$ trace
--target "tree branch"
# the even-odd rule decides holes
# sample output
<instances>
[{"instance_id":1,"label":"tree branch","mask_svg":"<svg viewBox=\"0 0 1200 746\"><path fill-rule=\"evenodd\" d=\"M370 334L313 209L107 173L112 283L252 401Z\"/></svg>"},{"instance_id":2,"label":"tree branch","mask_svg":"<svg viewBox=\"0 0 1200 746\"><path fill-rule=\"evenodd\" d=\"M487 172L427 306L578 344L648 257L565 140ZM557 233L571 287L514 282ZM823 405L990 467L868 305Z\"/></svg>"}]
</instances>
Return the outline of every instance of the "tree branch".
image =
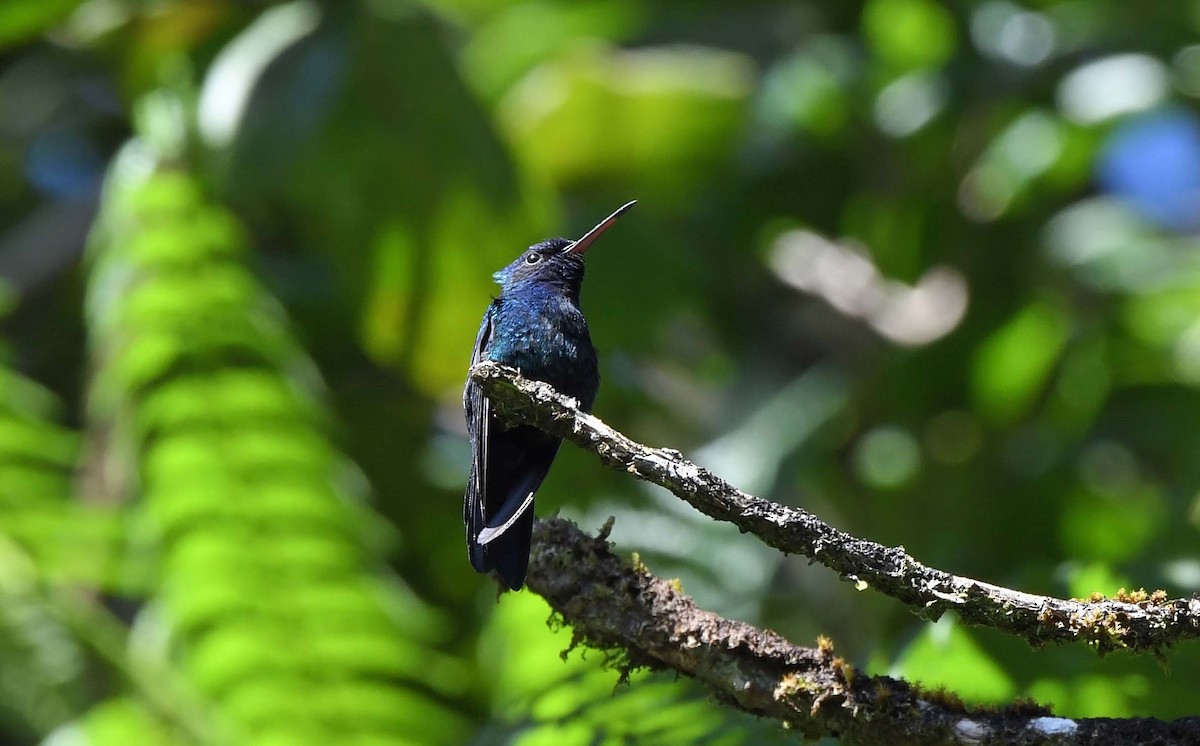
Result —
<instances>
[{"instance_id":1,"label":"tree branch","mask_svg":"<svg viewBox=\"0 0 1200 746\"><path fill-rule=\"evenodd\" d=\"M487 361L473 367L470 378L484 388L499 416L511 424L524 423L562 437L597 455L603 464L664 487L710 517L732 523L785 553L801 554L838 572L843 578L868 585L901 601L923 618L936 619L952 608L964 622L1014 634L1035 645L1084 641L1095 645L1102 654L1113 649L1157 652L1172 643L1200 636L1200 599L1145 599L1076 601L1021 592L925 566L900 547L888 547L839 531L804 509L781 505L740 491L712 473L683 458L677 450L647 447L626 437L593 416L578 410L574 401L558 393L547 384L522 378L513 370Z\"/></svg>"},{"instance_id":2,"label":"tree branch","mask_svg":"<svg viewBox=\"0 0 1200 746\"><path fill-rule=\"evenodd\" d=\"M773 633L699 609L671 583L628 566L612 553L606 539L611 520L596 539L588 536L567 520L552 517L536 523L527 584L573 627L576 643L617 654L623 668L645 667L674 670L699 680L721 701L756 715L777 719L806 737L836 736L855 744L1114 744L1154 744L1162 746L1200 743L1200 718L1185 718L1169 723L1153 719L1065 719L1031 703L1018 703L1002 709L967 708L954 694L924 691L900 679L860 674L834 654L832 644L822 640L817 648L802 648Z\"/></svg>"}]
</instances>

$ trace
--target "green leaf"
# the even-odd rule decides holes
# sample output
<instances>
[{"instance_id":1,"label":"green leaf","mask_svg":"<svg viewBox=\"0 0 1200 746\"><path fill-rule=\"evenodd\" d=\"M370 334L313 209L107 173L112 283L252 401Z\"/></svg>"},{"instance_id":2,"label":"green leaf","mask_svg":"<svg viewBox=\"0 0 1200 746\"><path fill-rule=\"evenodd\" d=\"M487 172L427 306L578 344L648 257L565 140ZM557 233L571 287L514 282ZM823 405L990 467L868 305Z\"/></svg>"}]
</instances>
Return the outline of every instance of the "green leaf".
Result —
<instances>
[{"instance_id":1,"label":"green leaf","mask_svg":"<svg viewBox=\"0 0 1200 746\"><path fill-rule=\"evenodd\" d=\"M1149 683L1146 676L1134 674L1114 675L1091 675L1068 678L1064 681L1041 680L1030 686L1029 695L1038 701L1053 703L1056 715L1075 718L1106 717L1118 718L1136 716L1139 711L1137 701L1145 697L1149 689Z\"/></svg>"},{"instance_id":2,"label":"green leaf","mask_svg":"<svg viewBox=\"0 0 1200 746\"><path fill-rule=\"evenodd\" d=\"M44 31L65 18L81 4L83 0L5 0L0 5L0 48L11 46L24 41Z\"/></svg>"},{"instance_id":3,"label":"green leaf","mask_svg":"<svg viewBox=\"0 0 1200 746\"><path fill-rule=\"evenodd\" d=\"M496 100L529 70L541 62L579 45L582 39L613 40L629 36L641 25L646 12L642 6L623 0L590 0L565 3L537 0L517 3L495 14L473 34L462 55L464 68L473 85L489 100Z\"/></svg>"},{"instance_id":4,"label":"green leaf","mask_svg":"<svg viewBox=\"0 0 1200 746\"><path fill-rule=\"evenodd\" d=\"M1097 561L1078 565L1073 563L1069 569L1067 583L1069 595L1073 598L1088 599L1094 593L1098 593L1108 596L1115 596L1120 588L1133 589L1130 579L1124 575L1116 573L1110 565L1101 561Z\"/></svg>"},{"instance_id":5,"label":"green leaf","mask_svg":"<svg viewBox=\"0 0 1200 746\"><path fill-rule=\"evenodd\" d=\"M174 731L141 702L131 697L119 697L102 702L91 709L80 722L72 726L73 735L82 736L82 746L125 746L134 742L148 746L183 746L194 742ZM69 732L65 729L59 733Z\"/></svg>"},{"instance_id":6,"label":"green leaf","mask_svg":"<svg viewBox=\"0 0 1200 746\"><path fill-rule=\"evenodd\" d=\"M337 291L335 312L358 318L361 343L376 361L402 369L426 394L439 395L460 382L464 348L468 349L492 288L488 267L499 268L530 243L531 212L549 222L549 195L526 187L485 111L463 81L440 22L410 8L404 12L325 14L317 28L263 65L243 71L238 79L210 74L202 100L223 101L225 86L235 85L251 92L229 140L220 142L226 159L221 182L233 201L261 214L284 213L299 243L324 258ZM239 44L236 39L212 67L215 72ZM437 91L436 95L413 95L418 91ZM480 241L481 225L489 238Z\"/></svg>"},{"instance_id":7,"label":"green leaf","mask_svg":"<svg viewBox=\"0 0 1200 746\"><path fill-rule=\"evenodd\" d=\"M109 455L134 474L143 494L134 515L136 554L153 586L146 628L157 631L195 688L252 743L402 742L407 737L426 743L458 742L465 738L460 715L436 699L463 689L463 671L429 644L438 637L431 612L414 595L387 581L380 559L371 555L346 463L322 429L325 419L311 394L312 364L300 357L274 305L242 262L240 230L222 210L206 202L198 189L172 174L114 171L93 242L92 325L98 363L96 413L110 418L124 442Z\"/></svg>"},{"instance_id":8,"label":"green leaf","mask_svg":"<svg viewBox=\"0 0 1200 746\"><path fill-rule=\"evenodd\" d=\"M534 69L501 103L499 117L524 160L539 175L563 187L601 178L617 178L635 183L645 199L685 199L730 157L746 116L754 72L749 60L737 54L702 48L683 49L661 48L619 53L603 48L584 48Z\"/></svg>"},{"instance_id":9,"label":"green leaf","mask_svg":"<svg viewBox=\"0 0 1200 746\"><path fill-rule=\"evenodd\" d=\"M1071 323L1065 314L1055 306L1045 302L1036 301L1026 306L981 344L973 360L972 391L975 407L987 418L999 423L1010 423L1020 418L1028 411L1043 388L1066 342Z\"/></svg>"},{"instance_id":10,"label":"green leaf","mask_svg":"<svg viewBox=\"0 0 1200 746\"><path fill-rule=\"evenodd\" d=\"M1095 560L1115 563L1133 559L1166 527L1169 511L1165 497L1148 484L1118 484L1114 490L1079 489L1069 492L1063 514L1058 523L1064 547L1068 556L1082 560Z\"/></svg>"},{"instance_id":11,"label":"green leaf","mask_svg":"<svg viewBox=\"0 0 1200 746\"><path fill-rule=\"evenodd\" d=\"M517 743L714 743L726 730L739 734L741 742L773 743L780 733L773 724L758 726L707 701L701 692L690 687L681 688L677 679L637 671L631 672L628 685L613 689L619 675L608 666L620 667L621 657L611 659L599 650L585 650L567 655L559 655L571 642L571 634L548 623L549 609L544 600L531 594L505 594L500 600L481 645L481 667L494 689L493 706L500 723L519 730L512 740Z\"/></svg>"},{"instance_id":12,"label":"green leaf","mask_svg":"<svg viewBox=\"0 0 1200 746\"><path fill-rule=\"evenodd\" d=\"M971 632L960 625L950 613L937 622L926 624L922 632L900 655L893 668L893 673L928 687L944 686L970 703L997 703L1012 697L1015 692L1014 683L1005 671L975 640Z\"/></svg>"},{"instance_id":13,"label":"green leaf","mask_svg":"<svg viewBox=\"0 0 1200 746\"><path fill-rule=\"evenodd\" d=\"M849 109L851 102L845 88L849 71L853 68L852 53L843 43L826 38L781 61L769 70L761 84L759 109L769 125L808 132L823 136L833 136L842 130L850 115Z\"/></svg>"},{"instance_id":14,"label":"green leaf","mask_svg":"<svg viewBox=\"0 0 1200 746\"><path fill-rule=\"evenodd\" d=\"M863 30L868 42L881 59L901 71L915 68L934 67L944 64L954 55L957 45L955 22L949 11L933 0L871 0L863 11Z\"/></svg>"}]
</instances>

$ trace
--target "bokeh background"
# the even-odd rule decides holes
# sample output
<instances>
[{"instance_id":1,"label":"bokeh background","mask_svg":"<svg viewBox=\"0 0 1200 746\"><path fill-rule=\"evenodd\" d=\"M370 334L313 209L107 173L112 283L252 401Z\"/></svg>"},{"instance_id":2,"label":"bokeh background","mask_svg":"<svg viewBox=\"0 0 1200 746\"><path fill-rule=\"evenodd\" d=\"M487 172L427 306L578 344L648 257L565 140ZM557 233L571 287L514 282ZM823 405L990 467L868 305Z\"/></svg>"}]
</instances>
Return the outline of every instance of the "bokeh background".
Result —
<instances>
[{"instance_id":1,"label":"bokeh background","mask_svg":"<svg viewBox=\"0 0 1200 746\"><path fill-rule=\"evenodd\" d=\"M766 743L786 733L709 701L690 681L640 672L625 686L602 653L565 652L572 638L532 593L503 594L467 565L459 509L468 455L458 399L479 317L495 290L489 275L542 237L578 235L628 198L640 202L590 253L584 304L603 363L597 415L634 438L679 449L748 491L809 509L846 531L906 549L936 567L1037 593L1079 597L1145 586L1178 596L1200 591L1200 2L844 0L733 3L618 0L187 0L5 0L0 5L0 275L4 280L4 367L0 374L0 743L28 744ZM538 499L592 530L615 515L615 541L712 610L777 630L802 645L825 633L861 669L949 687L974 704L1033 697L1066 716L1195 715L1200 653L1191 643L1154 658L1071 647L1035 650L998 633L920 620L895 603L758 543L566 446Z\"/></svg>"}]
</instances>

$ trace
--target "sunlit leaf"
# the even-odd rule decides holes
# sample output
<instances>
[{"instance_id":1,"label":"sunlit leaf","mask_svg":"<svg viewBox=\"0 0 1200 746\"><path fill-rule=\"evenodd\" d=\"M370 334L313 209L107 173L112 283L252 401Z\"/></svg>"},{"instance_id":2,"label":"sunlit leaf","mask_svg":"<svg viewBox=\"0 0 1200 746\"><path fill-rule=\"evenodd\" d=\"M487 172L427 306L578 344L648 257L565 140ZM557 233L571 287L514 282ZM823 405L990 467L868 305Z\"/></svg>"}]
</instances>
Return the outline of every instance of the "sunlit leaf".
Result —
<instances>
[{"instance_id":1,"label":"sunlit leaf","mask_svg":"<svg viewBox=\"0 0 1200 746\"><path fill-rule=\"evenodd\" d=\"M1144 676L1136 675L1118 676L1081 676L1068 681L1066 691L1051 689L1045 685L1033 688L1031 692L1036 695L1043 693L1056 695L1056 711L1071 717L1128 717L1135 714L1130 700L1145 694L1148 682Z\"/></svg>"},{"instance_id":2,"label":"sunlit leaf","mask_svg":"<svg viewBox=\"0 0 1200 746\"><path fill-rule=\"evenodd\" d=\"M623 178L661 199L679 199L694 189L730 155L734 140L744 120L753 73L749 61L737 55L710 50L664 48L618 53L602 48L581 49L532 70L501 104L500 118L524 160L541 176L559 185L573 185L599 178ZM612 122L627 122L628 126L616 128Z\"/></svg>"},{"instance_id":3,"label":"sunlit leaf","mask_svg":"<svg viewBox=\"0 0 1200 746\"><path fill-rule=\"evenodd\" d=\"M906 647L895 663L895 673L928 687L944 686L970 703L997 703L1011 697L1014 691L1014 684L1001 666L974 640L972 634L948 616L934 624L927 624L920 636Z\"/></svg>"},{"instance_id":4,"label":"sunlit leaf","mask_svg":"<svg viewBox=\"0 0 1200 746\"><path fill-rule=\"evenodd\" d=\"M496 716L509 727L517 729L514 743L587 743L629 740L648 743L717 743L727 731L761 743L773 743L782 738L782 731L769 724L758 729L745 720L713 708L710 703L670 681L639 671L631 673L629 686L613 690L617 672L605 669L609 658L598 651L562 656L558 655L570 641L569 631L555 629L544 600L528 594L506 594L502 599L481 647L481 668L489 673L489 683L496 691Z\"/></svg>"},{"instance_id":5,"label":"sunlit leaf","mask_svg":"<svg viewBox=\"0 0 1200 746\"><path fill-rule=\"evenodd\" d=\"M956 52L957 40L955 23L948 10L932 0L872 0L864 10L863 19L864 33L874 50L882 59L900 69L937 66L947 61Z\"/></svg>"},{"instance_id":6,"label":"sunlit leaf","mask_svg":"<svg viewBox=\"0 0 1200 746\"><path fill-rule=\"evenodd\" d=\"M1043 388L1067 338L1069 323L1063 313L1054 306L1043 302L1035 302L1022 309L981 345L973 360L972 391L975 404L979 411L993 421L1010 422L1025 414Z\"/></svg>"},{"instance_id":7,"label":"sunlit leaf","mask_svg":"<svg viewBox=\"0 0 1200 746\"><path fill-rule=\"evenodd\" d=\"M5 0L0 6L0 47L7 47L31 37L67 17L84 0Z\"/></svg>"},{"instance_id":8,"label":"sunlit leaf","mask_svg":"<svg viewBox=\"0 0 1200 746\"><path fill-rule=\"evenodd\" d=\"M1101 560L1075 566L1070 568L1068 578L1068 587L1071 598L1090 599L1093 593L1099 593L1105 596L1115 596L1120 588L1133 589L1130 578L1115 572L1111 566Z\"/></svg>"},{"instance_id":9,"label":"sunlit leaf","mask_svg":"<svg viewBox=\"0 0 1200 746\"><path fill-rule=\"evenodd\" d=\"M66 741L78 737L85 746L119 746L135 741L151 746L181 746L192 743L192 739L173 730L142 703L130 698L118 698L105 701L90 710L82 721L59 731L57 735Z\"/></svg>"},{"instance_id":10,"label":"sunlit leaf","mask_svg":"<svg viewBox=\"0 0 1200 746\"><path fill-rule=\"evenodd\" d=\"M639 6L626 0L589 0L585 2L559 3L542 0L517 3L496 13L472 35L470 44L463 52L463 64L471 81L487 98L495 100L527 71L543 60L575 47L586 39L611 40L628 36L632 30L641 25L645 11Z\"/></svg>"},{"instance_id":11,"label":"sunlit leaf","mask_svg":"<svg viewBox=\"0 0 1200 746\"><path fill-rule=\"evenodd\" d=\"M1168 511L1164 498L1149 486L1117 483L1114 489L1104 492L1093 490L1077 490L1070 493L1059 525L1063 542L1070 556L1084 560L1118 562L1134 558L1163 527Z\"/></svg>"},{"instance_id":12,"label":"sunlit leaf","mask_svg":"<svg viewBox=\"0 0 1200 746\"><path fill-rule=\"evenodd\" d=\"M461 726L459 716L432 700L428 687L461 688L461 669L425 648L427 622L400 623L395 611L404 607L424 621L430 616L412 594L374 580L378 573L342 473L346 467L322 429L324 422L309 390L311 370L288 338L281 317L234 250L243 240L226 214L172 176L116 173L94 245L97 279L92 306L103 394L93 406L124 432L144 494L137 513L139 549L160 559L146 630L156 629L180 661L188 681L243 733L290 739L279 726L302 719L312 723L300 743L326 743L354 723L368 734L437 733L449 743ZM166 237L176 235L194 251L170 254Z\"/></svg>"},{"instance_id":13,"label":"sunlit leaf","mask_svg":"<svg viewBox=\"0 0 1200 746\"><path fill-rule=\"evenodd\" d=\"M848 117L849 100L844 90L846 78L855 70L850 51L836 40L826 39L810 45L779 63L768 71L762 83L760 107L762 114L769 124L794 128L826 136L833 136L842 128Z\"/></svg>"}]
</instances>

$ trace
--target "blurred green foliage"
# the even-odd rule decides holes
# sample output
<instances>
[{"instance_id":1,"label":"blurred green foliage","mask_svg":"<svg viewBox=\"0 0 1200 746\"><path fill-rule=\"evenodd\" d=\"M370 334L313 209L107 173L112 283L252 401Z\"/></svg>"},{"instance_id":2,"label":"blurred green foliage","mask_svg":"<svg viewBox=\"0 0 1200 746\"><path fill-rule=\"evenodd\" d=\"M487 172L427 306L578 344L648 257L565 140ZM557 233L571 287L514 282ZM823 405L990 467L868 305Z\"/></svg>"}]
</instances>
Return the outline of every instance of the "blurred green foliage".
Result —
<instances>
[{"instance_id":1,"label":"blurred green foliage","mask_svg":"<svg viewBox=\"0 0 1200 746\"><path fill-rule=\"evenodd\" d=\"M459 504L468 459L458 399L477 320L494 290L489 274L547 235L574 235L630 197L640 203L590 257L584 303L603 362L598 415L635 438L682 449L748 490L811 509L849 532L905 547L926 563L1032 592L1079 596L1142 585L1180 595L1200 592L1200 202L1200 2L819 0L785 3L650 3L637 0L390 0L258 2L227 0L6 0L0 6L0 267L6 286L0 412L0 741L97 743L761 743L782 733L710 702L690 683L643 672L621 687L600 653L559 655L572 640L531 594L502 596L465 562ZM567 447L540 494L540 511L561 510L593 528L615 514L614 538L709 607L807 642L825 632L857 666L951 688L975 703L1032 695L1069 715L1194 715L1200 656L1191 644L1169 652L1170 676L1155 660L1069 648L1042 650L947 619L935 625L708 519Z\"/></svg>"}]
</instances>

